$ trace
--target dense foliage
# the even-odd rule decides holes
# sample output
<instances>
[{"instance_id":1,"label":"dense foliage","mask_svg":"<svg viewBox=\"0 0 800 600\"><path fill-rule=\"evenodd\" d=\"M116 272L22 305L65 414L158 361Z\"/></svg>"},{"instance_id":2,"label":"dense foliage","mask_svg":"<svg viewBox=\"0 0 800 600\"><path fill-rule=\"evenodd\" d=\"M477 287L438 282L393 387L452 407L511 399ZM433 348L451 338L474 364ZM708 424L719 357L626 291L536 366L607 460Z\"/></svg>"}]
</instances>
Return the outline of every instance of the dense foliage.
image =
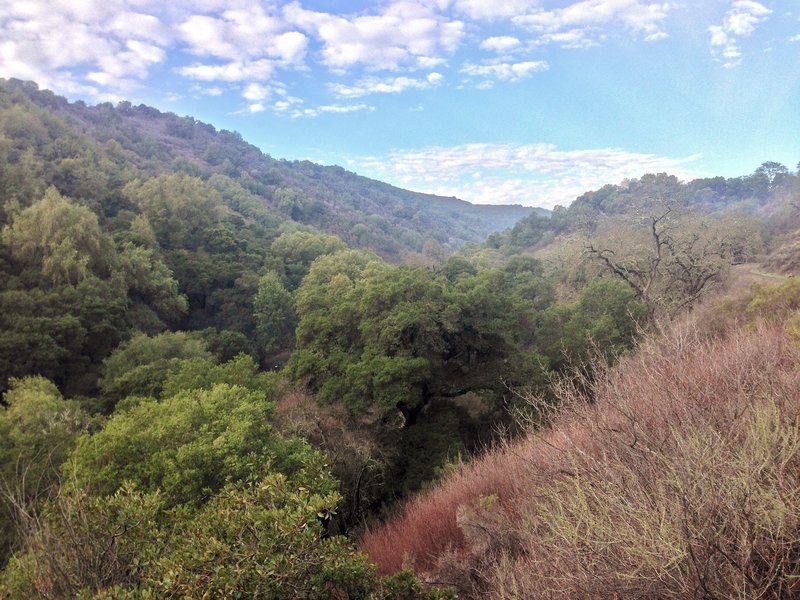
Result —
<instances>
[{"instance_id":1,"label":"dense foliage","mask_svg":"<svg viewBox=\"0 0 800 600\"><path fill-rule=\"evenodd\" d=\"M467 242L481 242L489 233L504 229L534 210L520 206L476 206L460 200L407 191L353 174L339 167L326 167L306 161L276 160L243 141L238 133L225 130L217 131L213 126L141 105L135 107L124 101L115 107L108 102L92 107L80 102L72 104L32 83L0 79L0 135L0 161L6 165L0 176L7 189L24 205L25 199L42 193L40 178L72 197L108 201L104 210L112 209L110 216L131 206L120 190L133 179L146 180L165 173L183 174L205 180L218 191L225 205L241 218L272 230L282 222L293 221L313 226L343 238L349 245L372 248L383 256L396 259L407 253L420 252L428 239L452 250Z\"/></svg>"},{"instance_id":2,"label":"dense foliage","mask_svg":"<svg viewBox=\"0 0 800 600\"><path fill-rule=\"evenodd\" d=\"M347 537L397 510L398 503L499 441L499 432L521 435L515 416L539 424L558 397L552 386L578 366L585 377L581 393L589 393L604 374L590 366L599 356L610 364L629 351L652 319L696 304L731 268L765 247L769 234L787 236L786 202L771 217L771 229L757 227L752 219L797 186L797 176L770 162L747 178L682 183L660 174L586 194L568 209L532 216L460 254L447 254L465 241L475 241L530 210L483 208L392 188L331 167L273 160L231 133L145 107L71 104L30 84L4 80L0 85L0 478L0 597L18 598L114 597L445 598L452 592L425 586L409 571L383 578ZM798 335L795 285L755 290L747 315L785 314L789 336ZM522 402L522 388L542 399L537 407ZM485 490L482 509L497 501L489 486ZM422 540L440 530L415 528Z\"/></svg>"},{"instance_id":3,"label":"dense foliage","mask_svg":"<svg viewBox=\"0 0 800 600\"><path fill-rule=\"evenodd\" d=\"M464 598L586 598L609 597L642 598L789 598L798 595L798 564L800 438L796 424L800 394L800 349L781 321L766 324L757 320L746 331L731 323L727 335L710 339L699 324L680 324L665 336L657 336L616 368L560 389L561 408L550 412L549 427L535 427L523 438L451 473L440 486L412 500L394 520L367 535L362 544L387 573L411 562L436 581L452 583Z\"/></svg>"}]
</instances>

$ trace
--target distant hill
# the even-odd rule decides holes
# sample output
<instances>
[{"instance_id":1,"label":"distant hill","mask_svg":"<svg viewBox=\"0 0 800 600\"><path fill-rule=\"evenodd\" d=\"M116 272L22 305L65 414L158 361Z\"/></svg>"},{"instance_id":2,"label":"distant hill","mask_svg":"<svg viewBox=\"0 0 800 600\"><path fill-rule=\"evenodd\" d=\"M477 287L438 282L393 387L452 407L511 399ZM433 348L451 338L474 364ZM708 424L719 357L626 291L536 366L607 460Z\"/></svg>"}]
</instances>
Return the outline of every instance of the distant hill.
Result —
<instances>
[{"instance_id":1,"label":"distant hill","mask_svg":"<svg viewBox=\"0 0 800 600\"><path fill-rule=\"evenodd\" d=\"M509 228L536 209L516 205L475 205L462 200L409 191L363 177L337 166L324 166L307 161L276 160L245 141L239 133L216 129L211 125L142 105L134 106L127 102L89 106L80 101L73 103L46 90L39 90L35 83L0 79L0 104L22 106L23 99L61 119L71 132L83 138L84 151L121 163L138 177L174 172L183 172L206 179L216 174L227 176L258 199L266 209L282 220L292 220L339 236L351 246L371 248L386 258L397 260L409 252L421 252L426 241L433 240L450 252L469 242L481 242L491 233ZM5 126L5 137L23 136L33 134L18 123Z\"/></svg>"},{"instance_id":2,"label":"distant hill","mask_svg":"<svg viewBox=\"0 0 800 600\"><path fill-rule=\"evenodd\" d=\"M668 210L675 214L718 218L730 214L748 215L765 220L774 209L775 204L782 205L798 194L798 176L779 163L765 162L749 175L732 178L714 177L682 182L676 177L665 173L644 175L640 178L607 185L579 196L568 207L558 206L552 211L537 209L506 231L492 234L487 241L487 247L501 250L508 255L533 251L552 243L555 238L577 232L590 234L607 227L631 223Z\"/></svg>"}]
</instances>

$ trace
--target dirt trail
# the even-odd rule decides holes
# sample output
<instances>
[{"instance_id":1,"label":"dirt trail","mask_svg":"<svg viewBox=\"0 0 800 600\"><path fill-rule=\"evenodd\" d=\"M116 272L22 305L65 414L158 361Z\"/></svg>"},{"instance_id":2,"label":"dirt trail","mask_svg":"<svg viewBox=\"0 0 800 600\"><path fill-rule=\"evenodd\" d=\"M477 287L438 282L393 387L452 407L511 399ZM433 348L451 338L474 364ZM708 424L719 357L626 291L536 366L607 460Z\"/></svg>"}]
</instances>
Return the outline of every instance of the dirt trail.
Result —
<instances>
[{"instance_id":1,"label":"dirt trail","mask_svg":"<svg viewBox=\"0 0 800 600\"><path fill-rule=\"evenodd\" d=\"M780 274L761 271L761 265L754 263L745 263L733 267L733 274L739 285L749 285L753 283L766 284L775 284L780 283L786 280L788 276Z\"/></svg>"}]
</instances>

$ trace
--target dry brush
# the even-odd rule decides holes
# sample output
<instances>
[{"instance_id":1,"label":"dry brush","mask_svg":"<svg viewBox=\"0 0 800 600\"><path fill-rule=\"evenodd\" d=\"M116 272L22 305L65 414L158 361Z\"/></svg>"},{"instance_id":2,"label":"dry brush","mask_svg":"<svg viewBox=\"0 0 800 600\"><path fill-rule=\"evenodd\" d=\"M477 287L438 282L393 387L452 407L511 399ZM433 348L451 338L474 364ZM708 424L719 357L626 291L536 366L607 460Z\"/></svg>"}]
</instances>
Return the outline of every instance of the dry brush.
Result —
<instances>
[{"instance_id":1,"label":"dry brush","mask_svg":"<svg viewBox=\"0 0 800 600\"><path fill-rule=\"evenodd\" d=\"M362 546L385 570L394 570L405 562L426 573L431 580L457 584L465 596L508 598L791 598L800 594L800 350L779 324L772 323L737 331L723 338L703 337L695 326L676 326L669 334L652 339L613 369L600 371L591 381L566 382L559 389L562 405L550 424L454 473L438 487L410 502L394 520L364 536Z\"/></svg>"}]
</instances>

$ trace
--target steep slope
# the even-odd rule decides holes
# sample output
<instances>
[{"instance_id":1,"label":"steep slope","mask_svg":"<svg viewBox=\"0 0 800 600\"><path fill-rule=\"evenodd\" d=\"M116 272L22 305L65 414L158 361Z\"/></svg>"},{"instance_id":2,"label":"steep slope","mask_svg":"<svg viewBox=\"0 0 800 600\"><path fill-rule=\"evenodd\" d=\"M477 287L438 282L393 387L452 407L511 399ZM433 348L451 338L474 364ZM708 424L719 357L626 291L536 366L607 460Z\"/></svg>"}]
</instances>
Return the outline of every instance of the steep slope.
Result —
<instances>
[{"instance_id":1,"label":"steep slope","mask_svg":"<svg viewBox=\"0 0 800 600\"><path fill-rule=\"evenodd\" d=\"M665 337L652 340L616 368L580 385L561 386L562 410L552 411L553 424L453 472L439 485L407 504L395 519L364 537L363 548L388 573L411 563L434 582L455 584L464 598L707 598L711 597L788 598L798 595L798 515L800 448L797 427L800 393L800 354L795 340L775 324L763 324L712 340L692 328L678 327Z\"/></svg>"},{"instance_id":2,"label":"steep slope","mask_svg":"<svg viewBox=\"0 0 800 600\"><path fill-rule=\"evenodd\" d=\"M215 174L226 175L260 200L264 206L278 215L341 236L348 245L371 248L385 257L399 259L404 253L421 251L426 241L432 240L452 251L467 242L481 242L492 232L506 229L535 210L531 207L475 205L458 199L413 192L360 176L336 166L323 166L307 161L289 161L272 158L244 141L239 133L225 130L217 131L213 126L141 105L135 107L126 102L88 106L82 102L71 103L49 91L39 90L34 83L0 79L0 105L21 105L26 101L62 119L68 128L97 144L102 154L114 154L114 160L127 162L141 174L152 175L168 172L183 172L206 179ZM29 133L17 124L7 125L4 132L7 137Z\"/></svg>"}]
</instances>

